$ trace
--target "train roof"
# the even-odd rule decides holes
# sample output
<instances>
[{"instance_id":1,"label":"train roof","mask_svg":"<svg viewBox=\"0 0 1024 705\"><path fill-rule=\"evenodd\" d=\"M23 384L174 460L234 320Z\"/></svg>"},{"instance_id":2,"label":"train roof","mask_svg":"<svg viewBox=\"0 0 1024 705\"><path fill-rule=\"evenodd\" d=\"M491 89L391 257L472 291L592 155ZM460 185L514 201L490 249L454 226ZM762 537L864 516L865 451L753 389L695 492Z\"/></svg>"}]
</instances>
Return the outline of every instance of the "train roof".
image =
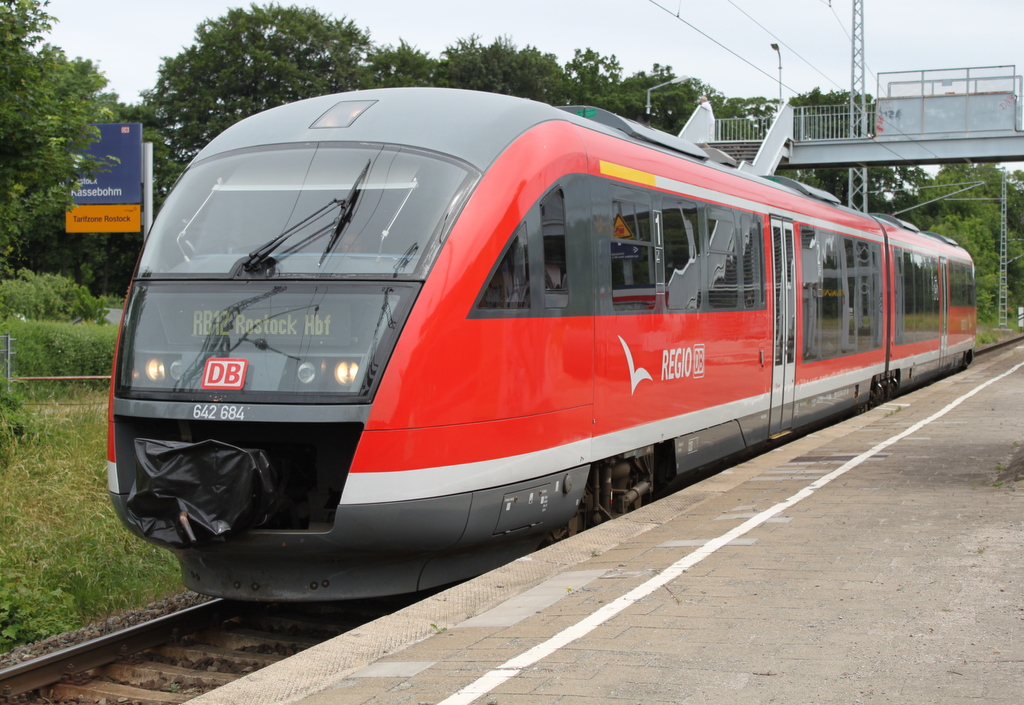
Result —
<instances>
[{"instance_id":1,"label":"train roof","mask_svg":"<svg viewBox=\"0 0 1024 705\"><path fill-rule=\"evenodd\" d=\"M618 118L624 124L633 125L634 131L593 121L569 111L531 100L491 93L441 88L411 88L377 89L321 96L277 107L244 119L214 138L197 156L197 160L228 151L261 145L329 141L375 142L415 146L454 156L483 171L518 137L535 125L552 120L567 121L671 151L702 161L707 157L698 147L676 137Z\"/></svg>"}]
</instances>

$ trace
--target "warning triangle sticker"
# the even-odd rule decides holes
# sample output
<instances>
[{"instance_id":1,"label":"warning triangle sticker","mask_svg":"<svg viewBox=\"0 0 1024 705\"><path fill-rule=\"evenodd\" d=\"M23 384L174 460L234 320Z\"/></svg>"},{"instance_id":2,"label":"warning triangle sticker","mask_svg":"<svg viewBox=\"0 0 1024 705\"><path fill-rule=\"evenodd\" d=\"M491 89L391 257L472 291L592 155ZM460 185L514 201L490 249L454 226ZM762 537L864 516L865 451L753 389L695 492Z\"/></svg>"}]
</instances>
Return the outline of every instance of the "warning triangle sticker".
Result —
<instances>
[{"instance_id":1,"label":"warning triangle sticker","mask_svg":"<svg viewBox=\"0 0 1024 705\"><path fill-rule=\"evenodd\" d=\"M621 214L616 214L613 227L613 234L615 239L635 239L635 236L623 218Z\"/></svg>"}]
</instances>

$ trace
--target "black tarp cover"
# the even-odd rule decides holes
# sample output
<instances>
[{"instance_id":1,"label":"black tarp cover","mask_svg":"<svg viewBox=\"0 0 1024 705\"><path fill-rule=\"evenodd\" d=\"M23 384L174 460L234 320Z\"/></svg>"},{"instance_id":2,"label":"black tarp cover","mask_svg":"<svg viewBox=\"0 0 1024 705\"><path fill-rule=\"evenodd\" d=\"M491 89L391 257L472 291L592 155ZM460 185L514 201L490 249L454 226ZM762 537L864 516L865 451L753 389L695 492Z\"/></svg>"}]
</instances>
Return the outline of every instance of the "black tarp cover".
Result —
<instances>
[{"instance_id":1,"label":"black tarp cover","mask_svg":"<svg viewBox=\"0 0 1024 705\"><path fill-rule=\"evenodd\" d=\"M137 525L147 538L174 547L185 547L223 540L226 536L243 532L267 520L277 501L277 473L263 450L240 448L214 440L191 443L135 439L136 479L127 503L128 518Z\"/></svg>"}]
</instances>

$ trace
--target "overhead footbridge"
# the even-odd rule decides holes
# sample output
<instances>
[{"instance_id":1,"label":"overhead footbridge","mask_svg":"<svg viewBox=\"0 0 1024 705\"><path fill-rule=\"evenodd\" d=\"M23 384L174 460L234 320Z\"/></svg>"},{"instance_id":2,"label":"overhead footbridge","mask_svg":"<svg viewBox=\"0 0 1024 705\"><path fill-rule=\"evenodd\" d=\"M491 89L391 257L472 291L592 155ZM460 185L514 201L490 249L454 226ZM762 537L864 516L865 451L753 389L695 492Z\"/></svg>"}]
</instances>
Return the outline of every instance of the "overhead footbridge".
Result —
<instances>
[{"instance_id":1,"label":"overhead footbridge","mask_svg":"<svg viewBox=\"0 0 1024 705\"><path fill-rule=\"evenodd\" d=\"M678 136L707 148L722 161L734 161L739 170L765 175L788 169L849 168L885 166L1024 161L1024 132L1022 128L1022 79L1012 66L879 73L877 99L862 112L859 105L796 107L786 104L773 118L736 118L715 120L713 141L705 110L697 110Z\"/></svg>"}]
</instances>

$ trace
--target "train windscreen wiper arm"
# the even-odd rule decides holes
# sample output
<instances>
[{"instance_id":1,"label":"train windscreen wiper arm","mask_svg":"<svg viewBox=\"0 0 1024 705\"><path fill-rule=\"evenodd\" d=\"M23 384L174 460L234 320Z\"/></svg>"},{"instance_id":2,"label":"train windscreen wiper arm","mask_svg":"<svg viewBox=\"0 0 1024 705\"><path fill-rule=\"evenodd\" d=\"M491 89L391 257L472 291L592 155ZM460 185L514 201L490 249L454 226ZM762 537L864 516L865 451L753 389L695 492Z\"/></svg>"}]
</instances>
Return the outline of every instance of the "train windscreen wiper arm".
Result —
<instances>
[{"instance_id":1,"label":"train windscreen wiper arm","mask_svg":"<svg viewBox=\"0 0 1024 705\"><path fill-rule=\"evenodd\" d=\"M341 234L347 225L351 220L357 200L361 192L361 185L367 174L370 168L372 160L368 160L366 165L354 182L351 190L348 196L341 204L341 210L333 233L318 262L318 267L321 266L327 256L335 246Z\"/></svg>"},{"instance_id":2,"label":"train windscreen wiper arm","mask_svg":"<svg viewBox=\"0 0 1024 705\"><path fill-rule=\"evenodd\" d=\"M326 211L335 206L340 206L344 208L344 202L337 199L332 200L292 227L284 231L250 253L243 266L246 271L252 271L256 269L283 243L313 220L319 217ZM327 231L327 227L313 234L311 239L318 237Z\"/></svg>"}]
</instances>

